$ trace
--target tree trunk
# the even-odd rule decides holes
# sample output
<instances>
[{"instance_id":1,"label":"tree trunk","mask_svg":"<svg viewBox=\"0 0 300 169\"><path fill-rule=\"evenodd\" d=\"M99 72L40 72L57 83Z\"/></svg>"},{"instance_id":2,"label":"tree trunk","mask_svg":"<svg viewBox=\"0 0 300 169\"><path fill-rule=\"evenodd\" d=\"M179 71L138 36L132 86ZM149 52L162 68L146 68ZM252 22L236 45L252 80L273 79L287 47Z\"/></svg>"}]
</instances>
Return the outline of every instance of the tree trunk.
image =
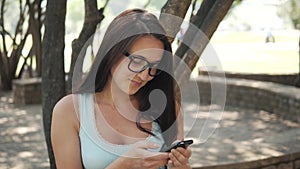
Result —
<instances>
[{"instance_id":1,"label":"tree trunk","mask_svg":"<svg viewBox=\"0 0 300 169\"><path fill-rule=\"evenodd\" d=\"M213 34L216 30L219 24L225 16L230 8L234 0L216 0L212 5L212 0L204 0L202 4L203 8L201 7L195 16L197 18L192 18L192 22L198 23L196 26L203 32L198 32L197 34L185 35L191 37L186 37L192 41L188 45L188 49L183 55L177 56L182 58L184 62L180 62L180 63L175 71L175 76L179 83L181 84L187 81L190 75L188 70L183 69L184 65L187 64L190 70L193 70L200 57ZM194 32L196 28L189 27L189 29L195 29L191 31ZM199 15L205 14L206 13L204 17ZM203 9L206 12L202 12ZM177 49L180 50L180 47ZM207 11L205 10L210 9ZM185 42L185 40L182 41Z\"/></svg>"},{"instance_id":2,"label":"tree trunk","mask_svg":"<svg viewBox=\"0 0 300 169\"><path fill-rule=\"evenodd\" d=\"M299 36L299 40L298 47L299 48L298 51L299 49L298 54L298 67L299 71L298 69L298 75L295 81L295 86L299 88L300 88L300 38Z\"/></svg>"},{"instance_id":3,"label":"tree trunk","mask_svg":"<svg viewBox=\"0 0 300 169\"><path fill-rule=\"evenodd\" d=\"M42 56L42 51L41 33L41 29L43 22L41 19L41 14L42 16L41 9L41 4L42 0L36 0L32 3L30 4L29 0L26 0L27 5L28 3L29 10L29 14L30 16L29 21L30 29L30 34L32 35L33 43L34 45L32 46L33 50L33 53L28 56L35 55L36 61L36 76L40 77L41 75Z\"/></svg>"},{"instance_id":4,"label":"tree trunk","mask_svg":"<svg viewBox=\"0 0 300 169\"><path fill-rule=\"evenodd\" d=\"M1 90L6 91L11 90L12 88L12 79L10 79L10 75L9 77L5 72L7 72L3 69L5 69L4 66L1 66L0 72L1 70L1 76L0 74L1 80L0 79L1 83Z\"/></svg>"},{"instance_id":5,"label":"tree trunk","mask_svg":"<svg viewBox=\"0 0 300 169\"><path fill-rule=\"evenodd\" d=\"M161 10L161 14L159 19L161 23L166 31L169 38L169 41L172 43L174 40L174 38L179 31L183 20L185 17L187 11L191 3L191 0L168 0Z\"/></svg>"},{"instance_id":6,"label":"tree trunk","mask_svg":"<svg viewBox=\"0 0 300 169\"><path fill-rule=\"evenodd\" d=\"M19 17L16 25L14 34L10 33L11 32L6 31L4 21L5 4L5 0L1 1L0 26L2 28L1 32L0 30L2 41L0 49L1 58L0 56L1 68L1 86L2 90L12 90L12 80L20 77L20 74L16 76L16 72L18 64L23 52L25 44L29 34L31 34L33 38L33 44L31 48L34 48L34 52L29 52L28 58L32 58L31 54L35 54L37 59L37 69L39 69L41 64L39 63L41 59L41 28L42 24L41 17L41 0L36 0L31 3L27 0L24 7L22 1L19 1ZM24 17L28 14L25 14L27 8L29 8L28 13L29 11L29 21ZM7 49L11 48L13 46L11 53ZM5 40L9 37L10 39L9 41ZM37 18L37 13L39 14Z\"/></svg>"},{"instance_id":7,"label":"tree trunk","mask_svg":"<svg viewBox=\"0 0 300 169\"><path fill-rule=\"evenodd\" d=\"M193 42L194 36L197 32L197 31L201 30L201 25L203 24L206 17L213 6L215 4L216 0L204 0L201 5L197 12L196 16L195 14L190 20L191 24L192 25L196 27L192 27L190 26L186 32L184 37L183 40L184 43L181 43L177 50L176 51L175 55L179 57L179 58L183 58L184 55L187 51ZM176 65L178 64L180 63L176 63Z\"/></svg>"},{"instance_id":8,"label":"tree trunk","mask_svg":"<svg viewBox=\"0 0 300 169\"><path fill-rule=\"evenodd\" d=\"M84 24L79 36L78 39L73 40L72 44L72 48L71 63L69 74L67 84L67 92L71 92L72 88L72 83L73 77L78 77L75 75L73 75L74 71L74 67L78 57L79 53L81 52L85 53L85 51L81 51L83 47L88 40L88 39L92 37L96 30L98 23L102 21L104 17L103 12L104 8L99 9L98 11L97 4L97 0L85 0L85 13ZM82 66L83 63L83 57L82 60L78 61Z\"/></svg>"},{"instance_id":9,"label":"tree trunk","mask_svg":"<svg viewBox=\"0 0 300 169\"><path fill-rule=\"evenodd\" d=\"M66 0L51 0L47 1L45 27L45 32L43 40L43 45L42 75L42 94L43 116L44 132L48 150L48 154L50 159L50 164L51 168L56 168L55 163L51 142L51 128L52 114L53 108L57 101L62 98L65 94L65 85L64 62L64 48L65 44L64 40L65 34L65 27L66 5Z\"/></svg>"}]
</instances>

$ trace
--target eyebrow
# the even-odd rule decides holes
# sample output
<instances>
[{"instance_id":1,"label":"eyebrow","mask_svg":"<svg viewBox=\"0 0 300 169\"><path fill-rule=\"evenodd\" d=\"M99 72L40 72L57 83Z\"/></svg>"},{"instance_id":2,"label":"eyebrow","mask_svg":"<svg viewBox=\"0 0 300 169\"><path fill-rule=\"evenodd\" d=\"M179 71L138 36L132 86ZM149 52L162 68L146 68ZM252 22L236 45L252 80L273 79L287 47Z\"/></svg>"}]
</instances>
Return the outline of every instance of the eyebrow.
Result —
<instances>
[{"instance_id":1,"label":"eyebrow","mask_svg":"<svg viewBox=\"0 0 300 169\"><path fill-rule=\"evenodd\" d=\"M143 56L138 54L132 54L126 51L125 54L129 56L129 55L142 57L144 59L150 63L153 63L151 64L155 63L159 63L163 60L162 59L160 60L151 62L147 59L145 59L147 58Z\"/></svg>"}]
</instances>

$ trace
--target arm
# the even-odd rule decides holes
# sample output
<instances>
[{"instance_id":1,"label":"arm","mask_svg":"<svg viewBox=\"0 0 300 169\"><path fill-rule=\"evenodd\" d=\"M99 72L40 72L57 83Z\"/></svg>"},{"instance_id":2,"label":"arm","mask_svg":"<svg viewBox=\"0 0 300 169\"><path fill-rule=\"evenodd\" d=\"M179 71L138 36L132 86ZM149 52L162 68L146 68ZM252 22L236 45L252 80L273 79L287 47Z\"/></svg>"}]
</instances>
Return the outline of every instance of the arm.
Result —
<instances>
[{"instance_id":1,"label":"arm","mask_svg":"<svg viewBox=\"0 0 300 169\"><path fill-rule=\"evenodd\" d=\"M55 106L53 112L51 131L51 139L57 168L70 169L82 169L79 135L79 123L74 106L72 94L61 99Z\"/></svg>"}]
</instances>

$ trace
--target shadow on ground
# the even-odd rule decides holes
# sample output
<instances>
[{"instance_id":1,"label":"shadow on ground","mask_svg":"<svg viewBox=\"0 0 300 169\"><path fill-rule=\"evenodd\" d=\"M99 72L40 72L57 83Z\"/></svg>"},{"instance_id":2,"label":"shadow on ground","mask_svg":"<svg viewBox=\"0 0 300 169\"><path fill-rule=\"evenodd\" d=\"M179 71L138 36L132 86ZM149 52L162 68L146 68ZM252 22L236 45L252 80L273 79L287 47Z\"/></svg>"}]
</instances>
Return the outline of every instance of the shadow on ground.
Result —
<instances>
[{"instance_id":1,"label":"shadow on ground","mask_svg":"<svg viewBox=\"0 0 300 169\"><path fill-rule=\"evenodd\" d=\"M37 168L41 169L45 168L49 168L48 156L47 155L46 144L44 140L42 125L42 114L41 105L34 105L26 106L16 105L12 104L12 100L11 93L3 93L3 91L0 95L0 138L0 169L33 169Z\"/></svg>"},{"instance_id":2,"label":"shadow on ground","mask_svg":"<svg viewBox=\"0 0 300 169\"><path fill-rule=\"evenodd\" d=\"M204 123L210 113L213 113L212 106L200 106L190 103L190 111L186 112L185 119L189 121L188 119L195 119L192 128L185 128L185 134L190 130L188 136L194 139L195 143L192 147L193 153L191 163L194 166L205 166L225 164L250 161L273 157L296 152L300 152L300 124L280 118L275 114L261 110L255 110L226 106L222 115L222 119L218 124L218 126L214 133L208 139L205 143L201 143L199 135L205 123ZM194 110L199 109L198 113Z\"/></svg>"}]
</instances>

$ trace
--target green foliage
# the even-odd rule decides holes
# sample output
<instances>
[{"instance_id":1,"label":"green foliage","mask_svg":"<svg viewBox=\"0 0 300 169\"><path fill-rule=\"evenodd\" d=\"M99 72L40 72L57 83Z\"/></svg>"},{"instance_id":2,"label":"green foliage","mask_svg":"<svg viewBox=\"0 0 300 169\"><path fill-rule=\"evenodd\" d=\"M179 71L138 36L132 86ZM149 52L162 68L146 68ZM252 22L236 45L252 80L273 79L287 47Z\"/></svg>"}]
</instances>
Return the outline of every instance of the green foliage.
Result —
<instances>
[{"instance_id":1,"label":"green foliage","mask_svg":"<svg viewBox=\"0 0 300 169\"><path fill-rule=\"evenodd\" d=\"M286 0L281 6L278 12L278 14L282 17L287 17L292 23L294 27L299 29L300 23L300 1L298 0Z\"/></svg>"}]
</instances>

